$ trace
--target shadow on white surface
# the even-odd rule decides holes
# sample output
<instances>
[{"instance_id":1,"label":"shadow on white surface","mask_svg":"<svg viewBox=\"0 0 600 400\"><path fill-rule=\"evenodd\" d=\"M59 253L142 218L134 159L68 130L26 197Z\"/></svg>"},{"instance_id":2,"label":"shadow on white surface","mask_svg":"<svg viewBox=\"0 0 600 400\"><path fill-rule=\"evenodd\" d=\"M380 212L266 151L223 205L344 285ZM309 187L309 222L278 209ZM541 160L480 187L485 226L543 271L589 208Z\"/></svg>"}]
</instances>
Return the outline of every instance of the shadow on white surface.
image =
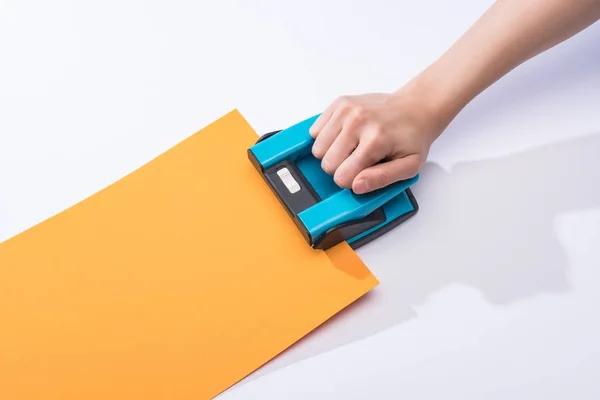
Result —
<instances>
[{"instance_id":1,"label":"shadow on white surface","mask_svg":"<svg viewBox=\"0 0 600 400\"><path fill-rule=\"evenodd\" d=\"M556 235L555 220L561 214L600 206L600 192L594 186L600 184L600 170L597 166L600 155L600 132L495 159L456 164L449 172L433 162L425 164L414 190L421 209L417 215L389 233L359 250L359 254L381 282L379 286L241 382L238 386L300 361L371 336L418 316L415 307L425 304L431 295L453 284L461 284L476 288L488 302L498 305L506 305L540 295L558 295L569 292L569 261ZM597 77L600 63L600 52L588 51L597 47L589 34L574 45L549 56L553 60L538 68L535 60L528 69L516 73L500 85L490 90L477 102L469 106L452 127L447 136L471 134L482 129L501 114L515 107L529 107L549 89L563 87Z\"/></svg>"},{"instance_id":2,"label":"shadow on white surface","mask_svg":"<svg viewBox=\"0 0 600 400\"><path fill-rule=\"evenodd\" d=\"M393 231L357 251L380 281L381 285L327 322L242 382L247 382L299 361L373 335L417 316L414 307L424 304L432 294L456 283L477 288L486 300L497 305L506 305L539 295L568 293L569 287L568 271L569 261L555 233L555 217L570 211L600 207L600 192L595 188L600 182L600 170L596 167L600 154L600 133L493 160L459 164L448 173L434 163L427 163L422 171L422 178L413 188L421 207L417 215Z\"/></svg>"}]
</instances>

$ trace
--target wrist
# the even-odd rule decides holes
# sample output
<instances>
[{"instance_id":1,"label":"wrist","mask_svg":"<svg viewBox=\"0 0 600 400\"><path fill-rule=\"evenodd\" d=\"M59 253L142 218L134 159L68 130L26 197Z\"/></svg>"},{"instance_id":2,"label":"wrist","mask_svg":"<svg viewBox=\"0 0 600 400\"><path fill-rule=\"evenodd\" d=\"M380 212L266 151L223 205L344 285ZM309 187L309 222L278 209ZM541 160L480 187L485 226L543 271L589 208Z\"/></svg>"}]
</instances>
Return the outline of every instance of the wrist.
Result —
<instances>
[{"instance_id":1,"label":"wrist","mask_svg":"<svg viewBox=\"0 0 600 400\"><path fill-rule=\"evenodd\" d=\"M460 79L455 76L450 76L442 67L437 64L433 64L415 77L413 83L416 90L419 90L439 117L442 123L446 125L450 123L474 97L469 92L469 88L461 84Z\"/></svg>"},{"instance_id":2,"label":"wrist","mask_svg":"<svg viewBox=\"0 0 600 400\"><path fill-rule=\"evenodd\" d=\"M467 102L457 95L456 90L444 82L444 77L439 75L436 71L435 64L428 68L412 79L400 89L393 94L408 99L421 119L425 120L428 127L427 132L431 136L431 142L435 141L458 114Z\"/></svg>"}]
</instances>

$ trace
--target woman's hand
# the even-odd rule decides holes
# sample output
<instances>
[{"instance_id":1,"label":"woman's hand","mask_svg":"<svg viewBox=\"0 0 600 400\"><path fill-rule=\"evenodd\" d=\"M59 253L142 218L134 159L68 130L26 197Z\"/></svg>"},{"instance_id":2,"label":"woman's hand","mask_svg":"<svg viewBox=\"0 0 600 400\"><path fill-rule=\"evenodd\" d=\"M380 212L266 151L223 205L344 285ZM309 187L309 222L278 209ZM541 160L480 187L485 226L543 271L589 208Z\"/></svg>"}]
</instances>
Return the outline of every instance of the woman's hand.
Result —
<instances>
[{"instance_id":1,"label":"woman's hand","mask_svg":"<svg viewBox=\"0 0 600 400\"><path fill-rule=\"evenodd\" d=\"M600 19L600 0L571 1L567 0L498 0L449 50L401 90L392 94L370 94L340 98L325 110L312 127L311 134L316 139L313 148L314 155L322 159L323 169L334 176L335 181L339 186L352 189L357 193L365 193L416 175L427 157L431 145L456 115L474 98L497 80L522 63L572 36Z\"/></svg>"},{"instance_id":2,"label":"woman's hand","mask_svg":"<svg viewBox=\"0 0 600 400\"><path fill-rule=\"evenodd\" d=\"M369 94L354 96L341 97L328 107L315 122L310 130L310 134L315 140L312 151L315 157L321 159L323 170L334 177L336 184L344 188L351 188L355 193L360 194L372 191L398 181L411 178L416 175L427 158L431 144L441 133L446 125L439 122L439 117L433 107L408 87L395 93L389 94Z\"/></svg>"}]
</instances>

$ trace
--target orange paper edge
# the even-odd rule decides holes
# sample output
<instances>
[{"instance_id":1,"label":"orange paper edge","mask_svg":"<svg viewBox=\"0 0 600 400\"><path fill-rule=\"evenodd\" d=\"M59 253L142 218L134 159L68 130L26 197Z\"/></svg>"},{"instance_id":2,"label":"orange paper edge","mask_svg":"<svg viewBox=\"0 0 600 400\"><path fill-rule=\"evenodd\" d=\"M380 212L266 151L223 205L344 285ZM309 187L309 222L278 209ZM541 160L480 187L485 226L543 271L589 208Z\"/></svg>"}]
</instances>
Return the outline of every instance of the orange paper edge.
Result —
<instances>
[{"instance_id":1,"label":"orange paper edge","mask_svg":"<svg viewBox=\"0 0 600 400\"><path fill-rule=\"evenodd\" d=\"M309 249L295 226L248 161L245 150L255 142L257 135L236 109L127 176L63 212L0 244L0 399L116 399L211 398L235 384L377 285L378 281L346 243L324 252Z\"/></svg>"}]
</instances>

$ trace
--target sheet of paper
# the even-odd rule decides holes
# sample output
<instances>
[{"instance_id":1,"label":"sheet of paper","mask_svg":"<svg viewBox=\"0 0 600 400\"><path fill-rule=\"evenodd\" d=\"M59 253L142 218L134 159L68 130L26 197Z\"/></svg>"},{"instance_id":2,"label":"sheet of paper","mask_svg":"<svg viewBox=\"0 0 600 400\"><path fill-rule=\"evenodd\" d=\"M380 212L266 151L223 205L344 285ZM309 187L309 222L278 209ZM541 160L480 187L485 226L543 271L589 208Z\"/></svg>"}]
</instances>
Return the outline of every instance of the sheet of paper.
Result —
<instances>
[{"instance_id":1,"label":"sheet of paper","mask_svg":"<svg viewBox=\"0 0 600 400\"><path fill-rule=\"evenodd\" d=\"M257 134L237 111L233 111L117 182L85 200L0 245L0 399L209 399L228 388L377 285L378 281L345 243L325 252L310 249L282 207L247 159L246 150L257 140Z\"/></svg>"}]
</instances>

